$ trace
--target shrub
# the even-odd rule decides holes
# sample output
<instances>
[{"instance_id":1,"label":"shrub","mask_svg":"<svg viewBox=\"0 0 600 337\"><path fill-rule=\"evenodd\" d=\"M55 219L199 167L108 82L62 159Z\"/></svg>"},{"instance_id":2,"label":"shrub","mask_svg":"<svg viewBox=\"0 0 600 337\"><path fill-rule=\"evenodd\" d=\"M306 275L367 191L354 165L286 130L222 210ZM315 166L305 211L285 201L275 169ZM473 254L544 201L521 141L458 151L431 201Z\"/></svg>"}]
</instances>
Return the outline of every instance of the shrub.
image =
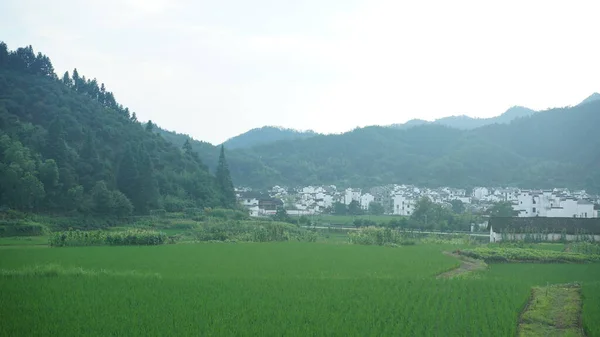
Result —
<instances>
[{"instance_id":1,"label":"shrub","mask_svg":"<svg viewBox=\"0 0 600 337\"><path fill-rule=\"evenodd\" d=\"M462 250L455 251L456 253L473 258L482 259L487 263L502 262L528 262L551 263L557 262L560 263L580 263L600 261L600 255L589 255L578 253L522 248L481 248Z\"/></svg>"},{"instance_id":2,"label":"shrub","mask_svg":"<svg viewBox=\"0 0 600 337\"><path fill-rule=\"evenodd\" d=\"M289 241L294 241L315 242L317 237L316 233L287 223L271 221L231 221L221 222L214 221L202 224L196 229L192 231L193 238L198 241L231 241L254 242Z\"/></svg>"},{"instance_id":3,"label":"shrub","mask_svg":"<svg viewBox=\"0 0 600 337\"><path fill-rule=\"evenodd\" d=\"M406 233L389 228L374 227L370 226L371 227L365 227L353 232L349 233L349 239L351 243L365 245L415 245L415 240L410 239Z\"/></svg>"},{"instance_id":4,"label":"shrub","mask_svg":"<svg viewBox=\"0 0 600 337\"><path fill-rule=\"evenodd\" d=\"M159 245L167 242L167 235L162 232L138 229L131 229L126 231L111 232L103 231L85 231L75 230L59 232L55 232L49 239L49 245L53 247L76 246L112 245Z\"/></svg>"}]
</instances>

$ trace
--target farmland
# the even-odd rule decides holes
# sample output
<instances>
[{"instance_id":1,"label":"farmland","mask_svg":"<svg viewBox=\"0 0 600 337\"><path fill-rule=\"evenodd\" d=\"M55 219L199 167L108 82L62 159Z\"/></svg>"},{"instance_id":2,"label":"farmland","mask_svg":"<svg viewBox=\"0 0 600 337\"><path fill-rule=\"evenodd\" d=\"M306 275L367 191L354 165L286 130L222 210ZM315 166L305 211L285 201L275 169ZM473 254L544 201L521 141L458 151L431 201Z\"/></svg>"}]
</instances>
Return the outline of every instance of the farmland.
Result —
<instances>
[{"instance_id":1,"label":"farmland","mask_svg":"<svg viewBox=\"0 0 600 337\"><path fill-rule=\"evenodd\" d=\"M436 275L458 266L458 260L440 253L457 247L428 244L391 248L387 247L338 244L288 242L284 243L217 243L146 246L107 246L51 248L28 247L0 249L0 268L5 274L0 277L0 335L91 336L122 335L132 336L197 335L320 335L361 336L369 335L456 336L515 336L520 313L528 300L532 286L575 281L582 283L584 324L590 336L598 336L598 294L600 264L499 264L477 273L476 277L456 279L436 279ZM52 271L37 273L35 267Z\"/></svg>"}]
</instances>

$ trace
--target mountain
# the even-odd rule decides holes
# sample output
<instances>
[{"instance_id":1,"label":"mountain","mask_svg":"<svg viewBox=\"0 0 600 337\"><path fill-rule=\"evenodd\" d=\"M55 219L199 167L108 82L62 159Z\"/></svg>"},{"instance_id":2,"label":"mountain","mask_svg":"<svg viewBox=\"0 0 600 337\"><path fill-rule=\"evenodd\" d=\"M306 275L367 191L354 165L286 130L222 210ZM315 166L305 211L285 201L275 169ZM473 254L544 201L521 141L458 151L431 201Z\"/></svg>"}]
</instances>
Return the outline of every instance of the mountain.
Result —
<instances>
[{"instance_id":1,"label":"mountain","mask_svg":"<svg viewBox=\"0 0 600 337\"><path fill-rule=\"evenodd\" d=\"M579 104L579 105L595 101L600 100L600 93L594 92L593 94L589 96L580 103Z\"/></svg>"},{"instance_id":2,"label":"mountain","mask_svg":"<svg viewBox=\"0 0 600 337\"><path fill-rule=\"evenodd\" d=\"M404 129L420 125L429 124L433 124L446 126L459 129L473 129L487 125L494 124L506 124L518 118L530 116L535 113L535 111L521 106L513 106L499 116L488 118L475 118L464 115L444 117L431 122L423 120L417 119L410 120L403 124L394 124L389 127Z\"/></svg>"},{"instance_id":3,"label":"mountain","mask_svg":"<svg viewBox=\"0 0 600 337\"><path fill-rule=\"evenodd\" d=\"M292 129L270 126L265 126L263 127L253 129L247 132L229 139L222 144L228 149L243 148L247 148L268 143L285 140L303 139L319 135L311 130L305 131L300 131Z\"/></svg>"},{"instance_id":4,"label":"mountain","mask_svg":"<svg viewBox=\"0 0 600 337\"><path fill-rule=\"evenodd\" d=\"M228 152L231 174L236 185L265 188L275 185L299 186L314 184L334 184L339 186L366 187L392 183L404 183L435 187L440 186L471 187L481 185L511 185L529 188L547 188L561 186L600 192L600 172L594 168L600 167L600 140L596 136L600 118L600 100L585 105L547 110L516 119L509 123L491 124L469 130L460 129L431 123L403 129L375 126L360 128L340 135L317 135L311 138L280 141L243 149L235 149ZM193 141L192 146L204 158L213 160L218 152L215 146ZM187 136L179 136L178 144L184 142Z\"/></svg>"},{"instance_id":5,"label":"mountain","mask_svg":"<svg viewBox=\"0 0 600 337\"><path fill-rule=\"evenodd\" d=\"M180 211L190 207L220 207L226 204L215 178L193 150L174 145L156 133L156 126L150 122L144 125L138 122L135 115L116 101L113 94L95 79L87 79L75 70L58 78L48 57L40 53L36 55L31 46L9 51L5 43L0 43L0 207L30 212L101 217L117 217L147 213L154 209L163 208Z\"/></svg>"}]
</instances>

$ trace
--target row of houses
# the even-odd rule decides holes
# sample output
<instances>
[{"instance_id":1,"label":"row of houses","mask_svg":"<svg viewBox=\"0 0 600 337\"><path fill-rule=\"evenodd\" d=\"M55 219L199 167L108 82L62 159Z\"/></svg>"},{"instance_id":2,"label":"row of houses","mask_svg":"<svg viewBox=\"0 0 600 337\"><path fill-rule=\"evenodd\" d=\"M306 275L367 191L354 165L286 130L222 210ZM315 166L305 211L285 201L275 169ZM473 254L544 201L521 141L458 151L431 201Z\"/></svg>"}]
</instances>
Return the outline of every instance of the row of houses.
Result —
<instances>
[{"instance_id":1,"label":"row of houses","mask_svg":"<svg viewBox=\"0 0 600 337\"><path fill-rule=\"evenodd\" d=\"M467 210L475 212L482 212L497 202L510 202L518 217L561 217L598 218L598 197L589 195L584 191L570 191L566 189L528 190L527 189L475 187L469 195L466 190L447 187L435 188L425 188L412 185L399 185L395 184L375 187L367 190L352 188L338 189L335 185L319 186L308 186L291 189L286 187L276 186L262 193L242 188L236 190L240 203L249 209L251 215L257 216L274 214L278 207L285 207L288 214L307 215L323 213L337 202L348 206L352 203L358 204L362 210L368 211L373 202L382 205L386 214L408 216L413 213L418 201L425 196L433 202L450 207L455 200L460 200Z\"/></svg>"}]
</instances>

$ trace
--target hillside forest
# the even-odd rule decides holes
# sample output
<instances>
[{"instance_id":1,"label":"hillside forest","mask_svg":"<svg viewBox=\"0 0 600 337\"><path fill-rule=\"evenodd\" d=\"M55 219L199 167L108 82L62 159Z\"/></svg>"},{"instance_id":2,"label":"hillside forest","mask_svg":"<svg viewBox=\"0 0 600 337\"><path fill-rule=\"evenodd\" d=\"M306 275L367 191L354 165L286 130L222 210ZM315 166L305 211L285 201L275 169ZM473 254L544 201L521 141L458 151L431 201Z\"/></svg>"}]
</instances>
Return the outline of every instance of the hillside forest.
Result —
<instances>
[{"instance_id":1,"label":"hillside forest","mask_svg":"<svg viewBox=\"0 0 600 337\"><path fill-rule=\"evenodd\" d=\"M223 147L215 158L216 176L209 173L208 168L187 141L177 147L159 135L152 121L142 124L137 119L136 114L117 102L113 93L95 78L87 78L75 69L58 77L49 58L41 53L36 54L31 46L10 51L5 43L0 43L0 205L14 210L62 215L97 215L123 217L133 214L146 214L152 210L162 208L172 211L180 211L185 208L234 207L236 200Z\"/></svg>"}]
</instances>

